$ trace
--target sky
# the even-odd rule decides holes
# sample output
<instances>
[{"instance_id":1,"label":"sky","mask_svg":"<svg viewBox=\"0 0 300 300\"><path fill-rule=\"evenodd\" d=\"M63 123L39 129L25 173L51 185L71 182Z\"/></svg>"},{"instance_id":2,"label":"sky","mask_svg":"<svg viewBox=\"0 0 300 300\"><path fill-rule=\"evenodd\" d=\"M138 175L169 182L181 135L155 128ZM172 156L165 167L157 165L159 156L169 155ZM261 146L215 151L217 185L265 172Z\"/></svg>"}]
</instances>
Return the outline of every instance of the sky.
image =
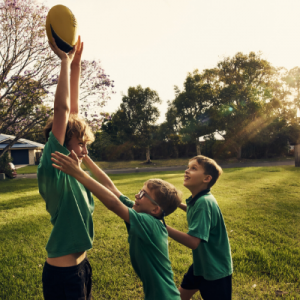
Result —
<instances>
[{"instance_id":1,"label":"sky","mask_svg":"<svg viewBox=\"0 0 300 300\"><path fill-rule=\"evenodd\" d=\"M175 84L181 91L188 73L198 69L200 72L205 69L215 67L222 58L234 56L238 51L247 54L252 51L262 53L262 57L267 60L275 67L283 67L290 69L300 65L300 19L299 15L300 1L287 0L176 0L62 0L38 0L50 8L55 5L62 4L70 8L78 21L78 31L84 42L84 48L83 59L100 59L101 64L105 71L115 83L115 93L102 111L113 113L118 109L122 99L122 95L127 94L128 88L140 85L144 88L148 87L157 92L163 103L159 106L160 114L159 123L164 122L168 100L173 100L175 95L174 90Z\"/></svg>"}]
</instances>

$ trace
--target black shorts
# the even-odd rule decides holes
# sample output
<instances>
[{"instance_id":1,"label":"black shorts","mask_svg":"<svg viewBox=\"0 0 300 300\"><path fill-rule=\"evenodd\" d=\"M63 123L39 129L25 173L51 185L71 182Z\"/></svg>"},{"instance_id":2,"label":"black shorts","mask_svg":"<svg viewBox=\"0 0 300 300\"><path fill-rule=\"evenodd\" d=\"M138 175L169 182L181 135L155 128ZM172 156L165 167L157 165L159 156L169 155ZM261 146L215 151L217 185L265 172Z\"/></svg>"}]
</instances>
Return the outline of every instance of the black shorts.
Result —
<instances>
[{"instance_id":1,"label":"black shorts","mask_svg":"<svg viewBox=\"0 0 300 300\"><path fill-rule=\"evenodd\" d=\"M203 299L208 300L231 300L232 294L232 275L220 279L209 281L211 280L207 280L202 276L195 276L193 272L193 263L187 272L184 276L183 280L181 284L181 288L188 290L198 289L200 292Z\"/></svg>"},{"instance_id":2,"label":"black shorts","mask_svg":"<svg viewBox=\"0 0 300 300\"><path fill-rule=\"evenodd\" d=\"M45 300L84 300L88 300L92 299L91 291L92 287L92 283L91 279L92 275L92 270L89 262L86 257L80 264L76 266L66 267L59 267L53 266L45 262L42 278L43 284L43 292Z\"/></svg>"}]
</instances>

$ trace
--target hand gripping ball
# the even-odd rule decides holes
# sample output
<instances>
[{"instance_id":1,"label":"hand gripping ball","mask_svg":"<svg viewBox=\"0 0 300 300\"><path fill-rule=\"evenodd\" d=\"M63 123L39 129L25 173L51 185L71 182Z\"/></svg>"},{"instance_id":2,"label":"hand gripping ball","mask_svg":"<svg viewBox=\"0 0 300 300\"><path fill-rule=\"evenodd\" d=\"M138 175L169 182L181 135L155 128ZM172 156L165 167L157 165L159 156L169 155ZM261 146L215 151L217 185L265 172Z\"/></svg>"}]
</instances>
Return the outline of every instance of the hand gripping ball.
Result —
<instances>
[{"instance_id":1,"label":"hand gripping ball","mask_svg":"<svg viewBox=\"0 0 300 300\"><path fill-rule=\"evenodd\" d=\"M51 8L48 13L46 20L46 30L49 42L52 43L52 38L54 38L55 42L59 49L67 53L70 52L76 43L78 38L77 33L77 22L75 17L69 8L65 6L61 5L56 5Z\"/></svg>"}]
</instances>

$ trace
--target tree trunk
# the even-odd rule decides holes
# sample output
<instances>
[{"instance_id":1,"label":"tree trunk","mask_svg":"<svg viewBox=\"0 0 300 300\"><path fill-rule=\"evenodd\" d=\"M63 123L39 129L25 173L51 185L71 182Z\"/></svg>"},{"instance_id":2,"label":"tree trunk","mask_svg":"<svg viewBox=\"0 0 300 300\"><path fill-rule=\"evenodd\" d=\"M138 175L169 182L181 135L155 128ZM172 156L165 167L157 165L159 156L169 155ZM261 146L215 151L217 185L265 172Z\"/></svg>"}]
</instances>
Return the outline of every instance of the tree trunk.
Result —
<instances>
[{"instance_id":1,"label":"tree trunk","mask_svg":"<svg viewBox=\"0 0 300 300\"><path fill-rule=\"evenodd\" d=\"M201 146L199 141L197 137L196 142L196 147L197 155L201 155Z\"/></svg>"},{"instance_id":2,"label":"tree trunk","mask_svg":"<svg viewBox=\"0 0 300 300\"><path fill-rule=\"evenodd\" d=\"M300 144L296 145L294 147L295 163L295 167L300 167Z\"/></svg>"},{"instance_id":3,"label":"tree trunk","mask_svg":"<svg viewBox=\"0 0 300 300\"><path fill-rule=\"evenodd\" d=\"M147 163L151 163L150 156L150 146L147 146L146 151L146 161Z\"/></svg>"},{"instance_id":4,"label":"tree trunk","mask_svg":"<svg viewBox=\"0 0 300 300\"><path fill-rule=\"evenodd\" d=\"M179 157L179 153L178 148L179 147L175 146L174 147L175 158L178 158Z\"/></svg>"},{"instance_id":5,"label":"tree trunk","mask_svg":"<svg viewBox=\"0 0 300 300\"><path fill-rule=\"evenodd\" d=\"M242 147L240 146L238 146L237 151L237 159L241 159L242 149Z\"/></svg>"}]
</instances>

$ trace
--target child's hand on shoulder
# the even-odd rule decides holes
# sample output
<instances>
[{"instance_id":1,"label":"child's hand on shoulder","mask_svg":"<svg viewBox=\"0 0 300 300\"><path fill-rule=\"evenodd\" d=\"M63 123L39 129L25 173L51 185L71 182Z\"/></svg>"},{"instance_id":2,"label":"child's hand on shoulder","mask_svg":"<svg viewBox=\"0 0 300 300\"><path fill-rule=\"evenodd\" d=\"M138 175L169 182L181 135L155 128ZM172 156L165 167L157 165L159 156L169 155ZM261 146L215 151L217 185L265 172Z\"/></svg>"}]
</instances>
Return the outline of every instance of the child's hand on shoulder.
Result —
<instances>
[{"instance_id":1,"label":"child's hand on shoulder","mask_svg":"<svg viewBox=\"0 0 300 300\"><path fill-rule=\"evenodd\" d=\"M77 44L76 43L72 50L68 53L66 53L58 48L55 42L54 37L52 41L53 42L48 42L50 47L55 54L62 60L66 60L71 63L73 61L75 53L76 53Z\"/></svg>"}]
</instances>

